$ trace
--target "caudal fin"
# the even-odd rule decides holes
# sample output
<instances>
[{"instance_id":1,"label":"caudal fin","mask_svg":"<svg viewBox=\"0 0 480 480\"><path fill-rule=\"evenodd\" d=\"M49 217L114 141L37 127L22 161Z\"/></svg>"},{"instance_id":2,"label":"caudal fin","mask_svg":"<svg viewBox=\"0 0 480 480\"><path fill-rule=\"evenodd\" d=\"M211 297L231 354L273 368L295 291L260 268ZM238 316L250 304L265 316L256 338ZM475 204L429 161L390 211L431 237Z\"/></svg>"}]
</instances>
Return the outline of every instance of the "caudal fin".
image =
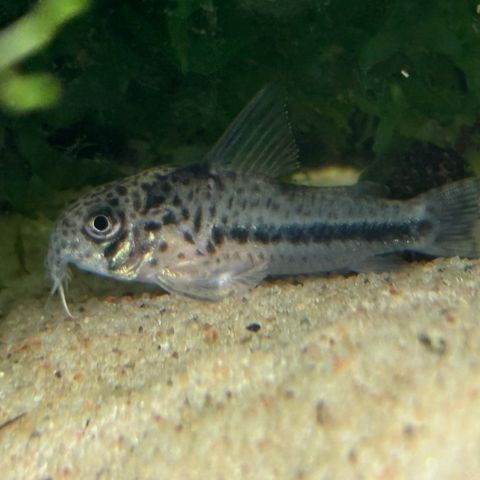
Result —
<instances>
[{"instance_id":1,"label":"caudal fin","mask_svg":"<svg viewBox=\"0 0 480 480\"><path fill-rule=\"evenodd\" d=\"M425 253L441 256L458 256L474 258L480 256L480 179L475 178L455 182L430 191L421 196L425 203L427 218L432 219L435 225L432 242L421 249Z\"/></svg>"}]
</instances>

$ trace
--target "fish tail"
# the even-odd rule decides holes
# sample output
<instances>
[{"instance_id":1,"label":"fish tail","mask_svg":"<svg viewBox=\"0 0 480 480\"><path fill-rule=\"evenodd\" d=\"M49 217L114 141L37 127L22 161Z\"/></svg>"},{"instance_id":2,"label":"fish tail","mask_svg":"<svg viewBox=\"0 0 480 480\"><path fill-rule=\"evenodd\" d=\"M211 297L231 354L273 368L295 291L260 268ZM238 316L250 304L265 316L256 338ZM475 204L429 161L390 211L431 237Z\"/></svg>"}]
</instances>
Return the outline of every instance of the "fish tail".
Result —
<instances>
[{"instance_id":1,"label":"fish tail","mask_svg":"<svg viewBox=\"0 0 480 480\"><path fill-rule=\"evenodd\" d=\"M438 256L457 256L473 258L480 257L480 178L475 178L458 181L432 190L420 196L424 203L427 221L432 221L434 227L428 244L419 250L425 253Z\"/></svg>"}]
</instances>

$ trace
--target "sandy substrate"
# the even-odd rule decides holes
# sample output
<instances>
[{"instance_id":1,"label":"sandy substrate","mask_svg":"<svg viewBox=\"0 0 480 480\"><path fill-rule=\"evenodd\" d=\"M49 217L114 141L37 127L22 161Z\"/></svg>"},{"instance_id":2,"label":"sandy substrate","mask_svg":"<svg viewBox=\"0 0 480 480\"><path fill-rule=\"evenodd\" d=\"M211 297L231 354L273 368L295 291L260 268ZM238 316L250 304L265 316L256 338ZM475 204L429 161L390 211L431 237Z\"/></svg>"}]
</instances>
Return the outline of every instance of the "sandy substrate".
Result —
<instances>
[{"instance_id":1,"label":"sandy substrate","mask_svg":"<svg viewBox=\"0 0 480 480\"><path fill-rule=\"evenodd\" d=\"M50 479L73 478L102 479L371 479L480 479L480 262L452 259L413 264L398 272L267 282L246 295L217 303L203 303L77 274L68 293L75 319L65 319L56 297L45 307L48 289L38 268L42 254L27 251L27 257L36 259L29 275L10 268L19 281L3 282L0 325L0 470L2 479ZM42 236L48 229L32 229Z\"/></svg>"}]
</instances>

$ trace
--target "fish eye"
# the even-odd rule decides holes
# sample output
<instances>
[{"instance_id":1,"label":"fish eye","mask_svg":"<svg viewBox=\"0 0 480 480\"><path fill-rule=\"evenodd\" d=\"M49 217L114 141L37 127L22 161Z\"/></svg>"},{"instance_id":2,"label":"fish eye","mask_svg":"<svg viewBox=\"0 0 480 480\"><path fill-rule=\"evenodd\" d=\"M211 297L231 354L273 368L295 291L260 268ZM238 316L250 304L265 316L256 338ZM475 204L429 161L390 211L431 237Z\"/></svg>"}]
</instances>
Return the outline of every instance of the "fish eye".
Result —
<instances>
[{"instance_id":1,"label":"fish eye","mask_svg":"<svg viewBox=\"0 0 480 480\"><path fill-rule=\"evenodd\" d=\"M84 231L87 235L95 240L109 240L116 235L121 227L121 222L118 216L112 211L102 211L100 212L95 212L88 217L85 224Z\"/></svg>"},{"instance_id":2,"label":"fish eye","mask_svg":"<svg viewBox=\"0 0 480 480\"><path fill-rule=\"evenodd\" d=\"M111 223L111 222L110 218L105 215L96 215L92 220L92 224L93 228L97 230L99 232L104 232L110 227Z\"/></svg>"}]
</instances>

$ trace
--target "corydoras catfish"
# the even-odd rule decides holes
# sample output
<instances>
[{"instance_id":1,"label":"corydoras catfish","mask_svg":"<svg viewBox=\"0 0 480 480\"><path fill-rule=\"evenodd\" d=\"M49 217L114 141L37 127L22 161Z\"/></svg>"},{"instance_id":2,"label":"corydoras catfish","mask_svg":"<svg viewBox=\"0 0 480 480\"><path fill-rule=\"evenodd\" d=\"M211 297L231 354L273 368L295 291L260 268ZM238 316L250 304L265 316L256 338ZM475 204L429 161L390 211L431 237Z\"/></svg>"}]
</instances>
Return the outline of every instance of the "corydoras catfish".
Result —
<instances>
[{"instance_id":1,"label":"corydoras catfish","mask_svg":"<svg viewBox=\"0 0 480 480\"><path fill-rule=\"evenodd\" d=\"M61 213L51 236L47 262L48 275L53 283L52 292L59 291L66 314L70 315L64 293L68 265L111 278L157 284L166 291L204 300L217 300L253 287L267 276L314 274L330 271L363 271L389 269L394 255L406 250L441 256L479 257L480 232L480 179L469 179L450 184L405 201L382 198L383 189L367 183L346 187L317 188L290 184L279 181L297 168L297 151L284 106L274 88L266 87L257 94L238 116L206 157L197 164L176 168L158 167L97 188L79 199Z\"/></svg>"}]
</instances>

